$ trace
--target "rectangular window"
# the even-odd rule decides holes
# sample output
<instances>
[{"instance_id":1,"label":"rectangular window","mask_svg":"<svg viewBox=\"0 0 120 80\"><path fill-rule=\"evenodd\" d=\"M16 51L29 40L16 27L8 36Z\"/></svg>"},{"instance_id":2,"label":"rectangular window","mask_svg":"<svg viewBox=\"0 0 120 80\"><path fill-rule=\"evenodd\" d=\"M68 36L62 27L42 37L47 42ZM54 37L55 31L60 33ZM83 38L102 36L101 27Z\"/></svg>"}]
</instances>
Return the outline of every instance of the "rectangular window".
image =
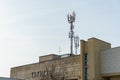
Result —
<instances>
[{"instance_id":1,"label":"rectangular window","mask_svg":"<svg viewBox=\"0 0 120 80\"><path fill-rule=\"evenodd\" d=\"M88 53L85 53L84 61L85 67L84 65L85 69L84 67L85 71L84 72L85 76L85 78L84 76L85 80L88 80Z\"/></svg>"},{"instance_id":2,"label":"rectangular window","mask_svg":"<svg viewBox=\"0 0 120 80\"><path fill-rule=\"evenodd\" d=\"M88 61L88 53L85 53L85 61Z\"/></svg>"},{"instance_id":3,"label":"rectangular window","mask_svg":"<svg viewBox=\"0 0 120 80\"><path fill-rule=\"evenodd\" d=\"M32 77L35 78L36 76L36 72L32 72Z\"/></svg>"},{"instance_id":4,"label":"rectangular window","mask_svg":"<svg viewBox=\"0 0 120 80\"><path fill-rule=\"evenodd\" d=\"M88 67L85 67L85 80L88 80Z\"/></svg>"},{"instance_id":5,"label":"rectangular window","mask_svg":"<svg viewBox=\"0 0 120 80\"><path fill-rule=\"evenodd\" d=\"M88 61L85 61L85 66L88 66Z\"/></svg>"},{"instance_id":6,"label":"rectangular window","mask_svg":"<svg viewBox=\"0 0 120 80\"><path fill-rule=\"evenodd\" d=\"M88 80L87 76L85 76L85 80Z\"/></svg>"},{"instance_id":7,"label":"rectangular window","mask_svg":"<svg viewBox=\"0 0 120 80\"><path fill-rule=\"evenodd\" d=\"M85 67L85 75L88 75L88 69L89 68Z\"/></svg>"}]
</instances>

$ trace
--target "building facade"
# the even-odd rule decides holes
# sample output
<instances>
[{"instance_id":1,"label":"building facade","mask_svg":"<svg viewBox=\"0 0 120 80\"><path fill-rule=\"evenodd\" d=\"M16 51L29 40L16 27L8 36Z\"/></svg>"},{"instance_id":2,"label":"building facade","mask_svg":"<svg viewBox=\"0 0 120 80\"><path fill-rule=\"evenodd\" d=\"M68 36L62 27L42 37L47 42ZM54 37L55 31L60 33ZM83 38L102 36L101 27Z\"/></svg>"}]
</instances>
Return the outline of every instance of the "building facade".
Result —
<instances>
[{"instance_id":1,"label":"building facade","mask_svg":"<svg viewBox=\"0 0 120 80\"><path fill-rule=\"evenodd\" d=\"M18 78L28 80L67 80L65 79L70 80L80 80L81 76L80 77L81 73L80 74L81 70L80 72L81 69L80 68L81 64L80 55L77 55L69 57L62 58L57 55L51 54L50 55L42 56L39 58L39 62L37 63L32 64L28 65L21 66L13 68L11 68L11 77L14 78Z\"/></svg>"},{"instance_id":2,"label":"building facade","mask_svg":"<svg viewBox=\"0 0 120 80\"><path fill-rule=\"evenodd\" d=\"M82 76L81 74L82 78L81 80L102 80L101 71L101 59L100 55L101 57L101 52L107 49L110 49L111 48L111 44L107 42L94 38L90 38L89 40L88 38L88 41L81 40L81 55L82 61L81 59L82 63L81 62L82 66Z\"/></svg>"},{"instance_id":3,"label":"building facade","mask_svg":"<svg viewBox=\"0 0 120 80\"><path fill-rule=\"evenodd\" d=\"M28 80L120 80L120 59L120 47L115 48L111 48L111 44L107 42L95 38L91 38L87 40L88 41L82 40L80 42L80 51L81 51L79 55L68 56L66 57L62 57L58 55L52 54L44 56L40 56L39 58L39 62L37 63L11 68L11 73L10 77L13 78L18 78Z\"/></svg>"}]
</instances>

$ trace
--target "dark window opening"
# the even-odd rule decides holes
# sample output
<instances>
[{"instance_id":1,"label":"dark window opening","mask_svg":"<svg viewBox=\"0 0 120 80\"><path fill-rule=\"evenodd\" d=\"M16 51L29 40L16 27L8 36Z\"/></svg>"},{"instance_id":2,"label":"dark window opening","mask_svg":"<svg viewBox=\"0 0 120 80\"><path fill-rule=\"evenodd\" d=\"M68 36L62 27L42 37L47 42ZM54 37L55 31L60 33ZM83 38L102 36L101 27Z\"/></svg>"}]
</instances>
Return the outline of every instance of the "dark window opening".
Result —
<instances>
[{"instance_id":1,"label":"dark window opening","mask_svg":"<svg viewBox=\"0 0 120 80\"><path fill-rule=\"evenodd\" d=\"M88 61L88 53L85 53L85 61Z\"/></svg>"},{"instance_id":2,"label":"dark window opening","mask_svg":"<svg viewBox=\"0 0 120 80\"><path fill-rule=\"evenodd\" d=\"M85 53L84 57L85 55L84 59L84 63L85 67L84 65L85 69L84 67L85 70L84 71L85 77L84 75L85 80L88 80L88 53Z\"/></svg>"},{"instance_id":3,"label":"dark window opening","mask_svg":"<svg viewBox=\"0 0 120 80\"><path fill-rule=\"evenodd\" d=\"M32 72L32 77L35 78L36 77L36 73L34 72Z\"/></svg>"}]
</instances>

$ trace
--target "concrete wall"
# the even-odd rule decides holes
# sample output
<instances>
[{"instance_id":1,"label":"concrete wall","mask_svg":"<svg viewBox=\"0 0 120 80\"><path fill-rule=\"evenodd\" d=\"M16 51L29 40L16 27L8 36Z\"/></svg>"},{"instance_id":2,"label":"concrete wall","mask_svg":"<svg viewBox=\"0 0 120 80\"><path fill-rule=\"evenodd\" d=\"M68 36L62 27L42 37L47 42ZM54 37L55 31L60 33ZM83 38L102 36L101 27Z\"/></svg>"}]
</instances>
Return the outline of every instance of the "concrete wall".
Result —
<instances>
[{"instance_id":1,"label":"concrete wall","mask_svg":"<svg viewBox=\"0 0 120 80\"><path fill-rule=\"evenodd\" d=\"M67 57L55 60L50 60L42 62L31 64L17 67L11 68L11 78L19 78L29 80L39 80L45 78L49 78L50 80L51 76L50 75L46 75L46 72L52 73L54 76L54 78L58 78L53 80L61 80L61 78L66 77L64 78L71 79L76 79L81 80L81 64L80 55L76 55L76 56Z\"/></svg>"},{"instance_id":2,"label":"concrete wall","mask_svg":"<svg viewBox=\"0 0 120 80\"><path fill-rule=\"evenodd\" d=\"M102 74L107 74L120 73L120 47L118 47L114 48L108 49L102 52L101 57L101 68Z\"/></svg>"},{"instance_id":3,"label":"concrete wall","mask_svg":"<svg viewBox=\"0 0 120 80\"><path fill-rule=\"evenodd\" d=\"M107 42L94 38L92 38L88 40L88 55L89 61L88 62L89 66L88 64L89 69L89 73L90 71L89 76L90 80L101 80L101 70L100 57L101 53L103 50L111 48L111 44Z\"/></svg>"},{"instance_id":4,"label":"concrete wall","mask_svg":"<svg viewBox=\"0 0 120 80\"><path fill-rule=\"evenodd\" d=\"M53 54L48 54L50 55L40 56L39 58L39 62L41 62L51 60L60 59L60 56Z\"/></svg>"},{"instance_id":5,"label":"concrete wall","mask_svg":"<svg viewBox=\"0 0 120 80\"><path fill-rule=\"evenodd\" d=\"M85 68L84 61L85 63L84 57L85 59L85 53L88 53L88 80L101 80L101 69L100 64L101 66L100 61L100 57L101 51L105 50L106 49L111 48L111 44L107 42L94 38L90 38L89 40L88 38L88 41L81 40L81 54L82 68L82 80L85 80L85 74L84 76L85 72Z\"/></svg>"}]
</instances>

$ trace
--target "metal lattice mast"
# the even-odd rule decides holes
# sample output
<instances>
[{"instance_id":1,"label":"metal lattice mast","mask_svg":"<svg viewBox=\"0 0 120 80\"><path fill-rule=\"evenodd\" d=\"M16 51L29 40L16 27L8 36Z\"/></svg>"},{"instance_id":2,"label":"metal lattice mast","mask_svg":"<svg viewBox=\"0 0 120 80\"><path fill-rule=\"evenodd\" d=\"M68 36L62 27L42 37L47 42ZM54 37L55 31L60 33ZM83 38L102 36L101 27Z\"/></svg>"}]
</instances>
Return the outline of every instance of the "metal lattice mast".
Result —
<instances>
[{"instance_id":1,"label":"metal lattice mast","mask_svg":"<svg viewBox=\"0 0 120 80\"><path fill-rule=\"evenodd\" d=\"M69 24L70 22L70 30L69 34L70 42L70 56L73 55L73 45L74 33L73 29L74 27L73 22L75 22L75 13L73 11L73 14L69 14L67 15L68 21Z\"/></svg>"}]
</instances>

